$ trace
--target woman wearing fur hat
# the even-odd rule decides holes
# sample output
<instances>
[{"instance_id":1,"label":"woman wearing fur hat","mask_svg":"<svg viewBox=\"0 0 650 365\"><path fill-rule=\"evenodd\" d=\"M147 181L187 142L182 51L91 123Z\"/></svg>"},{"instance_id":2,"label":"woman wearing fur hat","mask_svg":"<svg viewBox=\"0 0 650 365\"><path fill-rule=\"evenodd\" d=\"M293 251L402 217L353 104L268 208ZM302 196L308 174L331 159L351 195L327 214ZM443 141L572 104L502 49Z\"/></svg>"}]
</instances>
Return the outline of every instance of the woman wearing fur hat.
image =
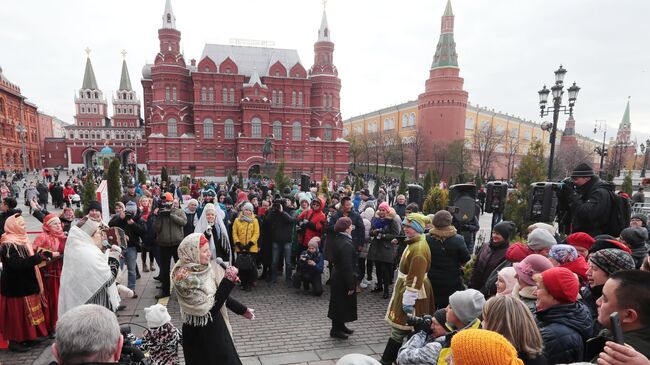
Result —
<instances>
[{"instance_id":1,"label":"woman wearing fur hat","mask_svg":"<svg viewBox=\"0 0 650 365\"><path fill-rule=\"evenodd\" d=\"M435 300L436 308L445 308L448 304L450 295L459 290L463 290L463 273L462 269L465 263L471 259L464 238L457 233L456 229L452 224L452 216L447 210L441 210L434 215L433 222L433 226L426 237L431 253L431 259L432 265L428 272L428 277L431 283Z\"/></svg>"},{"instance_id":2,"label":"woman wearing fur hat","mask_svg":"<svg viewBox=\"0 0 650 365\"><path fill-rule=\"evenodd\" d=\"M235 284L239 280L237 276L238 270L232 266L225 271L218 265L210 265L211 253L206 237L198 233L193 233L183 239L178 249L179 259L172 270L172 284L179 303L183 325L182 329L183 337L184 360L187 365L241 365L232 337L232 329L229 323L227 309L248 319L254 319L253 311L229 296Z\"/></svg>"},{"instance_id":3,"label":"woman wearing fur hat","mask_svg":"<svg viewBox=\"0 0 650 365\"><path fill-rule=\"evenodd\" d=\"M43 279L43 285L44 293L48 303L48 307L45 313L46 323L50 332L54 332L56 323L58 318L58 299L60 283L60 279L63 261L60 259L47 262L46 265L40 265L41 275ZM59 258L62 258L64 252L66 237L60 220L55 214L48 214L43 220L43 232L36 237L33 245L36 251L42 250L49 252L59 252Z\"/></svg>"},{"instance_id":4,"label":"woman wearing fur hat","mask_svg":"<svg viewBox=\"0 0 650 365\"><path fill-rule=\"evenodd\" d=\"M418 213L410 213L402 223L404 232L406 236L406 247L400 259L398 275L387 311L386 318L391 327L391 336L382 355L381 364L390 364L394 361L405 337L412 332L412 327L406 323L407 314L419 315L432 314L435 310L434 300L430 282L427 276L431 263L431 253L424 234L425 226L431 222L428 217Z\"/></svg>"},{"instance_id":5,"label":"woman wearing fur hat","mask_svg":"<svg viewBox=\"0 0 650 365\"><path fill-rule=\"evenodd\" d=\"M396 244L397 244L396 238L400 232L400 227L397 221L394 219L396 215L394 209L390 208L386 202L380 204L374 218L372 219L370 232L371 242L368 254L368 260L374 262L377 270L377 285L373 292L383 292L383 298L388 300L389 294L389 288L393 272L392 267L395 257Z\"/></svg>"},{"instance_id":6,"label":"woman wearing fur hat","mask_svg":"<svg viewBox=\"0 0 650 365\"><path fill-rule=\"evenodd\" d=\"M37 265L59 256L58 252L35 251L26 233L24 220L19 213L8 218L5 223L5 230L0 240L0 259L3 265L3 270L0 284L0 332L9 343L9 350L17 352L24 352L29 351L32 342L39 337L47 336L48 332L43 311L41 296L43 285L40 272Z\"/></svg>"},{"instance_id":7,"label":"woman wearing fur hat","mask_svg":"<svg viewBox=\"0 0 650 365\"><path fill-rule=\"evenodd\" d=\"M253 212L253 205L249 202L242 204L242 211L239 216L235 221L233 225L233 238L236 251L238 255L251 255L252 259L253 267L246 267L248 268L239 267L240 271L240 276L242 280L242 289L246 290L250 290L254 282L257 278L257 270L255 264L256 260L256 256L259 250L257 243L260 235L260 230L259 223Z\"/></svg>"}]
</instances>

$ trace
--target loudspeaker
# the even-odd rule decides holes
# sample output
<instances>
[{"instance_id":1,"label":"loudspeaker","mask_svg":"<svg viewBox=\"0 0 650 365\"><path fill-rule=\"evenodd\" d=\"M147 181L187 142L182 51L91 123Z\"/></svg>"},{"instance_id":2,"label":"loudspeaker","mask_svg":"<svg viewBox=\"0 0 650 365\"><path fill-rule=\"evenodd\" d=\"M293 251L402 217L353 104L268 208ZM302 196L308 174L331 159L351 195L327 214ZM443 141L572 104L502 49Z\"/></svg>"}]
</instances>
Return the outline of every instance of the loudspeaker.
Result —
<instances>
[{"instance_id":1,"label":"loudspeaker","mask_svg":"<svg viewBox=\"0 0 650 365\"><path fill-rule=\"evenodd\" d=\"M542 222L549 223L554 221L558 204L557 190L559 189L559 184L551 182L536 182L531 185L527 210L527 219L534 222Z\"/></svg>"},{"instance_id":2,"label":"loudspeaker","mask_svg":"<svg viewBox=\"0 0 650 365\"><path fill-rule=\"evenodd\" d=\"M503 212L507 195L508 186L507 183L495 181L487 183L485 207L485 212L489 213L498 212Z\"/></svg>"},{"instance_id":3,"label":"loudspeaker","mask_svg":"<svg viewBox=\"0 0 650 365\"><path fill-rule=\"evenodd\" d=\"M301 174L300 185L300 190L304 192L306 192L310 191L310 176L307 174Z\"/></svg>"},{"instance_id":4,"label":"loudspeaker","mask_svg":"<svg viewBox=\"0 0 650 365\"><path fill-rule=\"evenodd\" d=\"M424 190L422 186L415 184L409 184L408 187L408 203L413 203L413 202L417 204L419 209L421 210L423 206L424 194Z\"/></svg>"},{"instance_id":5,"label":"loudspeaker","mask_svg":"<svg viewBox=\"0 0 650 365\"><path fill-rule=\"evenodd\" d=\"M467 223L473 220L476 215L476 186L473 184L457 184L451 186L449 189L449 205L448 209L453 216L458 222Z\"/></svg>"}]
</instances>

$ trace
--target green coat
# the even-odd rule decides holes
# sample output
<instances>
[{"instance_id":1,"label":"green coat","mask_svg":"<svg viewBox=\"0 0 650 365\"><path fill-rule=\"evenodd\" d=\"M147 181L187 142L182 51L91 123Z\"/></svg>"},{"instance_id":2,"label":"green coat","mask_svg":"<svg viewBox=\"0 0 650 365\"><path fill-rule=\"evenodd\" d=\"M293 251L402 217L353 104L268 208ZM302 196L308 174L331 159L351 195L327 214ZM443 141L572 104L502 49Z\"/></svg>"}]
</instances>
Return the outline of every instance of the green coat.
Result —
<instances>
[{"instance_id":1,"label":"green coat","mask_svg":"<svg viewBox=\"0 0 650 365\"><path fill-rule=\"evenodd\" d=\"M385 318L390 325L395 328L405 330L412 330L413 328L407 325L406 321L407 315L402 309L402 302L403 294L406 290L413 291L417 291L419 294L415 304L415 315L420 316L434 313L435 309L433 294L430 282L427 276L431 263L431 255L429 247L426 241L425 235L423 234L411 241L407 241L407 246L402 255L399 264L399 272Z\"/></svg>"}]
</instances>

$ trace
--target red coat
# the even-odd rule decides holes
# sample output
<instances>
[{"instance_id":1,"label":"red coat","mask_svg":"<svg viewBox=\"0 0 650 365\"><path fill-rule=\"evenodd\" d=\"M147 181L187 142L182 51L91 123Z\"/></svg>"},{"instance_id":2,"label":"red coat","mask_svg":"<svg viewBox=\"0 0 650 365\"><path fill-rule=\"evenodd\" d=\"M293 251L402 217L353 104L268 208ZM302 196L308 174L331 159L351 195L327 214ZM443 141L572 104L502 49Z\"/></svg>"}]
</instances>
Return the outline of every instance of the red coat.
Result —
<instances>
[{"instance_id":1,"label":"red coat","mask_svg":"<svg viewBox=\"0 0 650 365\"><path fill-rule=\"evenodd\" d=\"M299 227L304 219L309 221L300 232L298 238L300 243L303 247L307 247L310 240L314 237L322 238L324 228L327 223L327 219L322 210L325 205L325 201L321 198L321 208L317 210L315 209L310 209L302 212L298 217L299 223L298 221Z\"/></svg>"}]
</instances>

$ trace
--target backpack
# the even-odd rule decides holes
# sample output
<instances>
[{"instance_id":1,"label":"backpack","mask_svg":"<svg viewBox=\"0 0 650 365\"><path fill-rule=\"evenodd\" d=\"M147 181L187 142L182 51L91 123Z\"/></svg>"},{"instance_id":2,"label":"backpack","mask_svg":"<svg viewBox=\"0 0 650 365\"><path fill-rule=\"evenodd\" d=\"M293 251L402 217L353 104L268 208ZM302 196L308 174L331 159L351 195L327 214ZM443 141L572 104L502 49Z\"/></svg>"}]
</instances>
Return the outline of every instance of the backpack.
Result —
<instances>
[{"instance_id":1,"label":"backpack","mask_svg":"<svg viewBox=\"0 0 650 365\"><path fill-rule=\"evenodd\" d=\"M631 214L631 208L627 199L617 194L611 190L607 190L610 198L610 212L606 222L604 224L604 233L614 237L618 237L623 229L629 226Z\"/></svg>"}]
</instances>

